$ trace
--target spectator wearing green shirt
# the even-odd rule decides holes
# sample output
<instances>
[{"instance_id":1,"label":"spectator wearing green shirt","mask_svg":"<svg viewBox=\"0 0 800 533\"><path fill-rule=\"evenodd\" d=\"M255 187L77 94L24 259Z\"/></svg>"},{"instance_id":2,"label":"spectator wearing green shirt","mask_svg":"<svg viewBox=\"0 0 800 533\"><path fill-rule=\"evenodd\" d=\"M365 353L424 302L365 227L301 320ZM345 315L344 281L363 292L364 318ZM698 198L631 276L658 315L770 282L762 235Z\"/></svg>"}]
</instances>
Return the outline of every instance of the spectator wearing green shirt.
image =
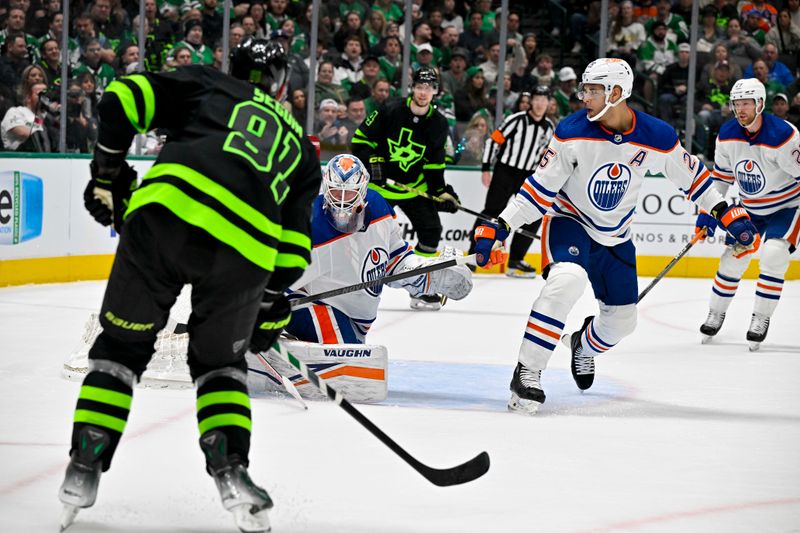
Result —
<instances>
[{"instance_id":1,"label":"spectator wearing green shirt","mask_svg":"<svg viewBox=\"0 0 800 533\"><path fill-rule=\"evenodd\" d=\"M687 42L689 39L689 30L685 19L680 15L671 12L672 6L671 0L659 0L657 7L657 16L647 21L645 27L647 34L652 36L654 23L658 21L663 22L667 28L667 39L675 43Z\"/></svg>"},{"instance_id":2,"label":"spectator wearing green shirt","mask_svg":"<svg viewBox=\"0 0 800 533\"><path fill-rule=\"evenodd\" d=\"M760 12L756 10L751 10L744 14L744 18L743 29L762 47L766 41L766 32L761 28L762 16Z\"/></svg>"},{"instance_id":3,"label":"spectator wearing green shirt","mask_svg":"<svg viewBox=\"0 0 800 533\"><path fill-rule=\"evenodd\" d=\"M339 0L338 13L343 20L349 12L357 12L362 21L365 20L368 9L367 4L361 0Z\"/></svg>"},{"instance_id":4,"label":"spectator wearing green shirt","mask_svg":"<svg viewBox=\"0 0 800 533\"><path fill-rule=\"evenodd\" d=\"M558 87L553 96L557 100L559 116L564 117L568 116L571 112L570 107L570 98L575 92L577 84L577 75L572 67L566 66L559 70L558 75Z\"/></svg>"},{"instance_id":5,"label":"spectator wearing green shirt","mask_svg":"<svg viewBox=\"0 0 800 533\"><path fill-rule=\"evenodd\" d=\"M382 39L386 36L387 21L383 12L375 10L373 10L370 14L363 28L367 37L368 48L372 48L378 45Z\"/></svg>"},{"instance_id":6,"label":"spectator wearing green shirt","mask_svg":"<svg viewBox=\"0 0 800 533\"><path fill-rule=\"evenodd\" d=\"M101 97L105 89L115 78L115 73L113 68L107 63L103 62L101 58L102 48L98 39L91 39L86 46L81 60L74 70L76 76L88 71L94 76L96 84L95 93L98 99Z\"/></svg>"},{"instance_id":7,"label":"spectator wearing green shirt","mask_svg":"<svg viewBox=\"0 0 800 533\"><path fill-rule=\"evenodd\" d=\"M390 98L392 88L389 82L384 79L379 79L373 84L371 94L364 102L366 110L366 116L368 116L386 102Z\"/></svg>"},{"instance_id":8,"label":"spectator wearing green shirt","mask_svg":"<svg viewBox=\"0 0 800 533\"><path fill-rule=\"evenodd\" d=\"M400 39L397 37L391 36L386 39L384 47L384 53L379 58L382 70L386 79L393 83L396 77L396 73L402 64L402 49Z\"/></svg>"},{"instance_id":9,"label":"spectator wearing green shirt","mask_svg":"<svg viewBox=\"0 0 800 533\"><path fill-rule=\"evenodd\" d=\"M404 17L403 10L392 0L376 0L372 6L372 10L373 12L377 11L383 14L386 21L402 22Z\"/></svg>"},{"instance_id":10,"label":"spectator wearing green shirt","mask_svg":"<svg viewBox=\"0 0 800 533\"><path fill-rule=\"evenodd\" d=\"M188 48L192 54L192 64L202 64L209 65L213 63L213 50L203 44L203 32L202 23L195 19L190 19L185 24L185 37L183 41L176 43L175 48L182 46Z\"/></svg>"}]
</instances>

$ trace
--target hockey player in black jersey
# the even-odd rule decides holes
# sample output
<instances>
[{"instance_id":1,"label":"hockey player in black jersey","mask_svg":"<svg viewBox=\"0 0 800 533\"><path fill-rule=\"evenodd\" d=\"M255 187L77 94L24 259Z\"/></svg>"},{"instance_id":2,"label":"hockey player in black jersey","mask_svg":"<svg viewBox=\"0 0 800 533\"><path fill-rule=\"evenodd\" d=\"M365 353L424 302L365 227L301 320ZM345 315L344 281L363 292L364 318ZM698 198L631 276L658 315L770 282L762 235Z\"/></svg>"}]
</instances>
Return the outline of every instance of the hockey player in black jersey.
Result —
<instances>
[{"instance_id":1,"label":"hockey player in black jersey","mask_svg":"<svg viewBox=\"0 0 800 533\"><path fill-rule=\"evenodd\" d=\"M115 224L121 238L99 316L104 329L89 351L89 371L82 385L75 413L69 464L58 496L65 505L61 529L70 526L78 510L94 504L101 472L107 471L126 424L135 385L153 353L156 334L165 324L171 307L184 284L192 284L192 313L188 322L188 364L197 389L197 414L201 447L225 508L231 511L241 531L269 531L267 511L273 505L267 493L251 480L247 471L251 421L244 354L252 337L271 344L289 319L290 308L282 292L302 274L310 258L310 208L322 181L318 156L299 125L277 100L286 91L287 55L278 43L249 38L231 53L232 77L206 66L189 66L164 74L135 74L111 83L99 105L100 122L98 143L91 166L91 178L84 195L85 206L101 225ZM136 187L136 175L124 158L135 134L164 127L169 136L154 165ZM273 295L262 305L263 294Z\"/></svg>"},{"instance_id":2,"label":"hockey player in black jersey","mask_svg":"<svg viewBox=\"0 0 800 533\"><path fill-rule=\"evenodd\" d=\"M421 67L413 76L412 95L405 99L396 99L372 112L355 132L352 141L352 153L369 164L371 177L370 187L377 191L394 206L400 207L411 222L417 237L415 253L425 256L435 256L443 228L437 211L456 212L459 206L457 193L444 181L445 155L448 132L447 119L430 104L439 87L438 75L432 67ZM411 306L415 309L438 310L441 306L440 297L434 294L412 297ZM446 202L435 202L385 183L387 178L442 198Z\"/></svg>"}]
</instances>

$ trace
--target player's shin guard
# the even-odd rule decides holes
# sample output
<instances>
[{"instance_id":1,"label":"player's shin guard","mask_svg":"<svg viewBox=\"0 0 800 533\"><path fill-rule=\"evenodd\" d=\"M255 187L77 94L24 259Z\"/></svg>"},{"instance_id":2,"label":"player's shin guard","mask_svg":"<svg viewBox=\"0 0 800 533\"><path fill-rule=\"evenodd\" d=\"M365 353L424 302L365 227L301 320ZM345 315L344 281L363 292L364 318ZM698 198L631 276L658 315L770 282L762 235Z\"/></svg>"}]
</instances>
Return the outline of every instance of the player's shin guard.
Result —
<instances>
[{"instance_id":1,"label":"player's shin guard","mask_svg":"<svg viewBox=\"0 0 800 533\"><path fill-rule=\"evenodd\" d=\"M614 346L625 337L629 335L635 330L637 321L637 312L635 304L620 306L609 306L601 303L599 313L585 328L581 336L581 343L584 355L593 357L603 354Z\"/></svg>"},{"instance_id":2,"label":"player's shin guard","mask_svg":"<svg viewBox=\"0 0 800 533\"><path fill-rule=\"evenodd\" d=\"M223 367L203 374L196 379L197 391L197 415L201 439L211 431L217 430L226 436L226 455L235 457L247 467L250 443L251 423L250 399L248 393L246 372L236 367ZM211 473L211 466L207 458L207 468Z\"/></svg>"},{"instance_id":3,"label":"player's shin guard","mask_svg":"<svg viewBox=\"0 0 800 533\"><path fill-rule=\"evenodd\" d=\"M735 258L733 247L728 246L725 250L721 258L718 270L712 288L712 292L709 306L712 311L723 314L726 312L738 288L739 283L750 261L750 255L739 258Z\"/></svg>"},{"instance_id":4,"label":"player's shin guard","mask_svg":"<svg viewBox=\"0 0 800 533\"><path fill-rule=\"evenodd\" d=\"M585 270L576 263L551 263L546 284L533 304L519 352L519 362L531 370L544 370L558 341L561 337L567 315L582 294L588 282L588 276Z\"/></svg>"},{"instance_id":5,"label":"player's shin guard","mask_svg":"<svg viewBox=\"0 0 800 533\"><path fill-rule=\"evenodd\" d=\"M753 312L757 316L771 317L779 301L784 283L784 277L789 265L790 258L788 241L781 239L769 239L762 245L760 263L760 275L757 282Z\"/></svg>"}]
</instances>

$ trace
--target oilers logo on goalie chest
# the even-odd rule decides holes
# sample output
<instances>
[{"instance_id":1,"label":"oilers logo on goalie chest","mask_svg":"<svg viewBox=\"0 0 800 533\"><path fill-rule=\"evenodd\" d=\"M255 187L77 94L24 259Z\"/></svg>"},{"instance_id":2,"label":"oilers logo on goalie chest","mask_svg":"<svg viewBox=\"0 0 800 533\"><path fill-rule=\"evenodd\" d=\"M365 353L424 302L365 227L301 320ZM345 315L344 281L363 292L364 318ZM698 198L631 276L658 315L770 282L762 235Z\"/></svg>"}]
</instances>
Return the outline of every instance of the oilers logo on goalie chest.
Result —
<instances>
[{"instance_id":1,"label":"oilers logo on goalie chest","mask_svg":"<svg viewBox=\"0 0 800 533\"><path fill-rule=\"evenodd\" d=\"M389 256L388 252L384 248L378 247L374 247L368 251L364 260L361 272L361 278L362 282L368 282L385 277L386 273ZM372 296L377 297L382 293L383 284L363 289Z\"/></svg>"},{"instance_id":2,"label":"oilers logo on goalie chest","mask_svg":"<svg viewBox=\"0 0 800 533\"><path fill-rule=\"evenodd\" d=\"M619 205L627 190L631 181L631 170L625 165L620 163L612 162L602 166L595 171L588 183L588 196L593 206L602 211L610 211L614 209Z\"/></svg>"},{"instance_id":3,"label":"oilers logo on goalie chest","mask_svg":"<svg viewBox=\"0 0 800 533\"><path fill-rule=\"evenodd\" d=\"M734 172L738 186L743 193L751 196L759 193L764 189L766 182L765 177L758 163L755 160L746 159L739 161L735 164Z\"/></svg>"}]
</instances>

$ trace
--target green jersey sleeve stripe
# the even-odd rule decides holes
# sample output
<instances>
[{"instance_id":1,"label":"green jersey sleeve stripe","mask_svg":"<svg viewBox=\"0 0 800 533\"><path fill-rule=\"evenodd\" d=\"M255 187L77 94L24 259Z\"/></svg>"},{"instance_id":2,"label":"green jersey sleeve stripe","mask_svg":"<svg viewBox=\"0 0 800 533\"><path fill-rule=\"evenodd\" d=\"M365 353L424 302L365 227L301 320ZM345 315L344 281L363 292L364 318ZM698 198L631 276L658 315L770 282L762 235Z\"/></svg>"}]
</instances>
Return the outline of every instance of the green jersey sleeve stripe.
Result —
<instances>
[{"instance_id":1,"label":"green jersey sleeve stripe","mask_svg":"<svg viewBox=\"0 0 800 533\"><path fill-rule=\"evenodd\" d=\"M425 164L424 166L423 164L423 169L443 169L445 168L445 164Z\"/></svg>"},{"instance_id":2,"label":"green jersey sleeve stripe","mask_svg":"<svg viewBox=\"0 0 800 533\"><path fill-rule=\"evenodd\" d=\"M129 76L122 79L127 79L135 83L141 91L144 101L144 115L145 113L144 131L149 131L155 111L155 98L153 89L149 81L146 77L139 74Z\"/></svg>"},{"instance_id":3,"label":"green jersey sleeve stripe","mask_svg":"<svg viewBox=\"0 0 800 533\"><path fill-rule=\"evenodd\" d=\"M234 213L263 233L277 240L281 239L282 229L280 225L273 222L257 210L239 198L223 186L198 172L184 165L173 163L162 163L153 166L142 180L146 180L167 175L179 178L206 194L217 200Z\"/></svg>"},{"instance_id":4,"label":"green jersey sleeve stripe","mask_svg":"<svg viewBox=\"0 0 800 533\"><path fill-rule=\"evenodd\" d=\"M308 267L308 260L300 256L295 254L279 253L276 258L275 265L276 267L285 268L300 268L304 269Z\"/></svg>"},{"instance_id":5,"label":"green jersey sleeve stripe","mask_svg":"<svg viewBox=\"0 0 800 533\"><path fill-rule=\"evenodd\" d=\"M263 269L270 271L274 269L277 250L258 241L242 229L232 223L210 207L199 202L190 197L173 185L165 183L156 183L143 187L134 192L125 216L137 209L147 204L156 203L163 205L180 218L188 223L203 229L220 241L230 246L236 250L244 257Z\"/></svg>"},{"instance_id":6,"label":"green jersey sleeve stripe","mask_svg":"<svg viewBox=\"0 0 800 533\"><path fill-rule=\"evenodd\" d=\"M106 88L105 92L116 94L122 106L126 116L134 128L140 133L146 133L146 130L140 126L139 115L132 90L126 85L119 81L114 81Z\"/></svg>"},{"instance_id":7,"label":"green jersey sleeve stripe","mask_svg":"<svg viewBox=\"0 0 800 533\"><path fill-rule=\"evenodd\" d=\"M310 237L300 232L290 230L283 228L281 236L281 242L294 245L309 251L311 250L311 241Z\"/></svg>"}]
</instances>

